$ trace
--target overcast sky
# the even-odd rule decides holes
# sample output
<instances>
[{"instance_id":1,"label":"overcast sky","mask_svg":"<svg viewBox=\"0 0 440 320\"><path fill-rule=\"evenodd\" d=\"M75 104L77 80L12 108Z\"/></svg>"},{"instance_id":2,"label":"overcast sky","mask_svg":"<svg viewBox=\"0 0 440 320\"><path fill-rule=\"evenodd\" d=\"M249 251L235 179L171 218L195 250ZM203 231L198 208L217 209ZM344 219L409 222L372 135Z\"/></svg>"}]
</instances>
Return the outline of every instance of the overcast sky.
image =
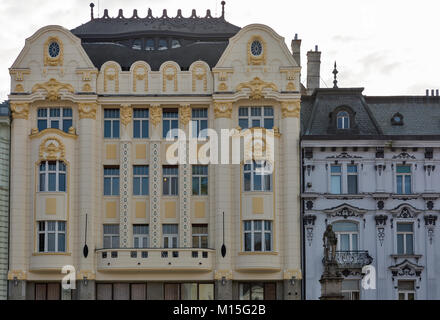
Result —
<instances>
[{"instance_id":1,"label":"overcast sky","mask_svg":"<svg viewBox=\"0 0 440 320\"><path fill-rule=\"evenodd\" d=\"M240 27L253 23L261 23L270 26L279 34L284 37L289 48L291 40L297 32L302 42L302 80L305 84L306 70L306 52L318 45L321 52L321 87L332 86L332 76L333 62L337 60L339 87L365 87L364 93L368 95L424 95L427 88L435 89L440 87L440 43L439 39L440 25L440 0L420 0L416 1L402 0L306 0L302 1L290 0L226 0L226 20ZM109 9L110 16L117 16L119 7L123 9L125 16L131 16L134 8L140 17L146 17L148 8L152 8L154 16L162 16L162 9L168 9L168 16L175 16L178 9L182 9L184 17L191 16L191 9L196 9L199 16L205 16L207 8L217 16L221 14L221 0L92 0L65 0L61 1L47 0L1 0L0 11L0 38L2 45L0 52L0 101L7 98L10 88L10 78L8 69L23 48L25 40L45 25L58 24L70 29L88 21L90 17L90 2L95 2L95 15L102 15L105 8Z\"/></svg>"}]
</instances>

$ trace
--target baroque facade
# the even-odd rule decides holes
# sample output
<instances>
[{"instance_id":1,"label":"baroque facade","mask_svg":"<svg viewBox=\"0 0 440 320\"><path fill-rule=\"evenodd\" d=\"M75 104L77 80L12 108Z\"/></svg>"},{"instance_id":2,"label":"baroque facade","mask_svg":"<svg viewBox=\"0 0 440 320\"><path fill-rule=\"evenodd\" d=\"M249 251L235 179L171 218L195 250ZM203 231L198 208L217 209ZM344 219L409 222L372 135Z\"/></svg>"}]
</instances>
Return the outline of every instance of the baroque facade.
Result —
<instances>
[{"instance_id":1,"label":"baroque facade","mask_svg":"<svg viewBox=\"0 0 440 320\"><path fill-rule=\"evenodd\" d=\"M363 88L337 88L336 81L334 89L316 89L312 95L302 97L301 113L302 133L302 184L305 266L306 299L319 299L321 292L319 280L323 270L323 234L327 225L331 224L338 240L336 258L343 278L342 292L345 299L386 300L440 299L440 282L438 274L440 236L437 225L440 202L439 142L440 132L438 121L440 114L440 98L436 96L395 96L376 97L363 95Z\"/></svg>"},{"instance_id":2,"label":"baroque facade","mask_svg":"<svg viewBox=\"0 0 440 320\"><path fill-rule=\"evenodd\" d=\"M293 56L280 36L268 26L255 24L240 28L226 22L225 15L198 17L195 11L186 19L179 10L176 17L169 17L165 9L161 17L153 17L151 10L144 19L135 9L132 17L125 18L121 9L117 18L110 18L106 9L100 18L94 17L92 6L91 20L70 31L60 26L45 26L27 39L23 49L10 69L12 125L11 172L9 298L17 299L301 299L301 260L299 116L300 112L300 68L298 46L294 45ZM212 128L220 136L221 129L228 129L240 136L257 128L274 140L272 151L274 170L269 174L256 174L262 160L254 158L245 161L242 154L240 164L168 163L167 156L174 144L165 139L169 129L180 129L190 137L190 123L197 134L201 129ZM64 266L74 266L77 289L64 291L61 286ZM197 145L197 150L204 148L204 142ZM222 153L218 158L230 158Z\"/></svg>"},{"instance_id":3,"label":"baroque facade","mask_svg":"<svg viewBox=\"0 0 440 320\"><path fill-rule=\"evenodd\" d=\"M10 139L10 117L9 106L7 102L0 104L0 300L4 300L7 299L7 284L8 262L8 249L9 225L8 221L9 215L9 161Z\"/></svg>"}]
</instances>

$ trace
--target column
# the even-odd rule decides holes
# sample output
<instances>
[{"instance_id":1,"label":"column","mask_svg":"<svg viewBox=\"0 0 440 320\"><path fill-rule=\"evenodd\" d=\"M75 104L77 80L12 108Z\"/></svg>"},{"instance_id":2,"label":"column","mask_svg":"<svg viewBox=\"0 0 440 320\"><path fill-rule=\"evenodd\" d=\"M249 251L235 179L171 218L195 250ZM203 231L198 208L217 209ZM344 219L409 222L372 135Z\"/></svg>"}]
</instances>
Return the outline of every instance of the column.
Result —
<instances>
[{"instance_id":1,"label":"column","mask_svg":"<svg viewBox=\"0 0 440 320\"><path fill-rule=\"evenodd\" d=\"M152 105L150 109L150 118L152 133L151 131L150 150L150 230L151 248L161 248L161 234L160 211L161 189L161 130L162 110L159 105Z\"/></svg>"},{"instance_id":2,"label":"column","mask_svg":"<svg viewBox=\"0 0 440 320\"><path fill-rule=\"evenodd\" d=\"M28 204L29 200L30 170L28 158L28 152L29 148L28 143L28 125L29 103L17 103L11 102L11 108L13 121L11 127L11 162L10 201L10 219L9 266L8 281L9 279L9 299L14 300L26 300L26 289L27 269L29 257L33 253L33 248L28 246L29 238L35 232L32 232L33 225L32 224L30 208ZM35 168L32 164L31 168Z\"/></svg>"},{"instance_id":3,"label":"column","mask_svg":"<svg viewBox=\"0 0 440 320\"><path fill-rule=\"evenodd\" d=\"M283 184L280 189L283 199L283 219L282 236L279 238L284 240L284 300L295 300L301 298L301 256L300 205L299 198L301 190L300 187L300 172L299 145L300 125L299 121L300 107L300 99L290 101L282 102L282 167L278 165L281 168Z\"/></svg>"},{"instance_id":4,"label":"column","mask_svg":"<svg viewBox=\"0 0 440 320\"><path fill-rule=\"evenodd\" d=\"M215 179L215 242L216 253L215 274L216 285L215 283L217 299L222 300L232 299L232 257L233 249L232 232L235 231L235 224L231 217L236 217L238 213L232 212L231 197L232 184L231 175L231 170L232 166L229 164L221 164L220 160L218 164L214 165ZM214 102L214 112L215 116L214 125L219 137L221 137L221 129L229 129L233 128L231 119L232 115L232 102ZM221 251L223 240L226 248L226 254L223 258ZM219 159L221 159L221 150L219 150ZM224 224L224 240L223 237L223 222ZM224 213L224 223L223 220L223 211Z\"/></svg>"},{"instance_id":5,"label":"column","mask_svg":"<svg viewBox=\"0 0 440 320\"><path fill-rule=\"evenodd\" d=\"M179 115L180 129L184 131L186 135L185 143L179 146L179 153L183 152L185 156L186 162L182 164L179 164L179 197L180 205L179 203L180 212L179 216L180 220L179 227L180 229L179 233L180 237L179 241L180 247L187 248L191 247L192 228L191 221L190 201L191 193L191 176L192 168L187 155L189 148L188 140L190 136L189 127L189 122L191 118L191 109L190 105L184 104L179 107Z\"/></svg>"},{"instance_id":6,"label":"column","mask_svg":"<svg viewBox=\"0 0 440 320\"><path fill-rule=\"evenodd\" d=\"M98 107L97 103L82 103L78 105L78 112L79 116L78 127L79 159L78 171L79 177L78 181L79 185L79 200L78 198L79 219L78 219L80 251L79 267L77 271L77 287L78 291L77 296L77 300L86 300L95 299L95 286L94 282L95 276L95 231L96 199L96 192L98 184L97 177L98 168L96 160L96 150L97 150L95 137L99 136L96 131L96 114ZM88 253L86 257L84 251L84 247L87 242Z\"/></svg>"}]
</instances>

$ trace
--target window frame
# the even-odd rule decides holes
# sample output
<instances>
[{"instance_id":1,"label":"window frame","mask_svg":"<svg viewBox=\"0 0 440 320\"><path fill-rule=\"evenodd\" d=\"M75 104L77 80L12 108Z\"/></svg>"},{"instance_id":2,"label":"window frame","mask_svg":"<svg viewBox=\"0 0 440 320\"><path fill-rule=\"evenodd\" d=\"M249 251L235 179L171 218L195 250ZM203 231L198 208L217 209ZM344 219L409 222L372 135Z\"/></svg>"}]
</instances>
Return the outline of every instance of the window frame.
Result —
<instances>
[{"instance_id":1,"label":"window frame","mask_svg":"<svg viewBox=\"0 0 440 320\"><path fill-rule=\"evenodd\" d=\"M120 127L120 109L112 108L108 108L104 109L104 116L103 133L104 139L120 139L121 132ZM106 134L106 123L110 123L110 134L108 137ZM115 131L115 126L117 123L118 131L117 137L116 135L114 131Z\"/></svg>"},{"instance_id":2,"label":"window frame","mask_svg":"<svg viewBox=\"0 0 440 320\"><path fill-rule=\"evenodd\" d=\"M179 224L171 223L167 224L162 224L162 244L164 249L174 249L179 248ZM177 230L177 233L165 233L165 227L167 226L176 226ZM165 244L165 241L166 237L168 240L168 245L166 248ZM174 246L174 242L173 239L176 239L176 246ZM171 248L169 245L171 242Z\"/></svg>"},{"instance_id":3,"label":"window frame","mask_svg":"<svg viewBox=\"0 0 440 320\"><path fill-rule=\"evenodd\" d=\"M359 193L359 168L357 164L347 164L347 171L346 169L347 175L346 179L347 183L347 194L352 195L360 194ZM356 178L356 191L354 192L350 192L350 182L349 177L351 176L355 176ZM356 168L356 172L350 172L349 168L352 167Z\"/></svg>"},{"instance_id":4,"label":"window frame","mask_svg":"<svg viewBox=\"0 0 440 320\"><path fill-rule=\"evenodd\" d=\"M337 112L336 117L336 126L338 130L346 130L350 129L350 115L348 111L344 110L341 110ZM342 120L341 125L343 126L340 126L340 121L339 123L340 118Z\"/></svg>"},{"instance_id":5,"label":"window frame","mask_svg":"<svg viewBox=\"0 0 440 320\"><path fill-rule=\"evenodd\" d=\"M133 248L138 249L144 249L149 248L150 244L149 237L149 224L133 224ZM147 232L145 233L137 233L135 227L146 227ZM136 238L138 241L139 246L136 246ZM144 246L144 240L146 240L146 246Z\"/></svg>"},{"instance_id":6,"label":"window frame","mask_svg":"<svg viewBox=\"0 0 440 320\"><path fill-rule=\"evenodd\" d=\"M192 165L192 195L195 196L208 196L209 194L209 166L207 165ZM202 193L202 183L203 179L206 179L206 193ZM197 183L198 189L196 193L195 192L194 186L195 186L194 182L195 180L199 181ZM204 171L206 167L206 173L202 172L201 171L197 172L198 169L202 169L203 167L203 171ZM196 173L195 171L196 168Z\"/></svg>"},{"instance_id":7,"label":"window frame","mask_svg":"<svg viewBox=\"0 0 440 320\"><path fill-rule=\"evenodd\" d=\"M179 196L179 170L178 166L163 166L162 168L163 172L162 177L162 195L165 196L173 196L171 197ZM166 172L166 169L175 169L177 173ZM175 181L176 190L173 190L173 181ZM167 190L167 192L165 192L165 185L168 185ZM169 182L165 179L169 179L170 182ZM177 191L174 193L172 192Z\"/></svg>"},{"instance_id":8,"label":"window frame","mask_svg":"<svg viewBox=\"0 0 440 320\"><path fill-rule=\"evenodd\" d=\"M415 239L414 222L407 222L400 221L396 222L396 251L398 255L413 255L415 250L414 251ZM408 252L407 249L408 249L407 238L408 234L412 236L412 243L411 248L412 246L412 252ZM399 225L410 225L412 230L413 231L399 231ZM399 235L401 235L403 239L403 253L399 252Z\"/></svg>"},{"instance_id":9,"label":"window frame","mask_svg":"<svg viewBox=\"0 0 440 320\"><path fill-rule=\"evenodd\" d=\"M257 163L254 159L252 162L245 163L243 166L243 192L273 192L273 172L270 174L257 174L258 167L256 167ZM255 180L255 176L261 176L261 190L256 189ZM271 162L267 161L258 161L260 164L257 165L261 168L263 168L269 163ZM250 190L247 189L247 180L246 175L250 175ZM268 181L266 181L266 176L269 176ZM267 188L267 183L269 183L269 188Z\"/></svg>"},{"instance_id":10,"label":"window frame","mask_svg":"<svg viewBox=\"0 0 440 320\"><path fill-rule=\"evenodd\" d=\"M411 301L408 298L411 293L413 295L413 299L411 300L416 300L416 290L415 290L416 285L415 280L410 280L404 279L406 280L398 280L397 293L397 298L398 300ZM399 285L401 281L407 282L411 282L413 283L413 287L414 289L403 289L399 288ZM405 299L400 299L400 295L403 294L404 298Z\"/></svg>"},{"instance_id":11,"label":"window frame","mask_svg":"<svg viewBox=\"0 0 440 320\"><path fill-rule=\"evenodd\" d=\"M354 221L343 221L340 220L332 222L332 227L334 232L335 232L337 239L337 251L348 251L350 252L355 251L359 251L360 245L360 232L359 223L358 223ZM336 231L335 228L335 224L339 224L345 223L350 224L356 226L356 231ZM349 250L341 250L341 243L342 245L341 237L344 235L348 235L349 243ZM354 248L353 244L353 240L354 234L356 237L356 247L358 248Z\"/></svg>"},{"instance_id":12,"label":"window frame","mask_svg":"<svg viewBox=\"0 0 440 320\"><path fill-rule=\"evenodd\" d=\"M120 247L120 229L119 224L111 223L107 223L103 224L103 249L119 249ZM118 233L106 233L106 226L118 227L117 228ZM106 242L105 240L107 236L110 240L110 247L106 247ZM113 245L113 240L117 238L118 239L116 248Z\"/></svg>"},{"instance_id":13,"label":"window frame","mask_svg":"<svg viewBox=\"0 0 440 320\"><path fill-rule=\"evenodd\" d=\"M103 179L103 195L106 197L115 197L120 196L120 167L118 166L104 166ZM106 194L106 179L110 179L110 194ZM118 183L117 193L115 194L113 189L114 185L114 179L117 179ZM116 170L117 168L118 172L117 175L112 173L113 174L106 174L106 169L109 170Z\"/></svg>"},{"instance_id":14,"label":"window frame","mask_svg":"<svg viewBox=\"0 0 440 320\"><path fill-rule=\"evenodd\" d=\"M39 186L38 188L39 192L67 192L68 182L67 180L68 176L68 169L67 164L60 160L54 160L52 161L41 161L38 166L39 170ZM49 179L51 174L55 174L55 190L49 190ZM49 163L54 162L56 163L56 170L49 170ZM64 190L60 190L61 178L64 174ZM44 179L43 188L45 190L42 190L42 175L44 175ZM60 169L61 163L64 167L64 170ZM42 172L42 166L44 162L44 169Z\"/></svg>"},{"instance_id":15,"label":"window frame","mask_svg":"<svg viewBox=\"0 0 440 320\"><path fill-rule=\"evenodd\" d=\"M149 109L147 108L134 108L133 111L133 139L149 139ZM139 136L136 136L136 132L135 131L136 127L136 123L139 123ZM146 124L146 128L144 128L144 124ZM146 114L141 114L141 112L145 113ZM146 131L146 135L145 133L144 131Z\"/></svg>"},{"instance_id":16,"label":"window frame","mask_svg":"<svg viewBox=\"0 0 440 320\"><path fill-rule=\"evenodd\" d=\"M343 171L342 164L331 164L330 167L330 194L334 194L336 195L343 194L342 185L343 175ZM339 177L339 192L335 192L333 188L333 177ZM340 170L339 172L333 172L333 168L335 168L339 166Z\"/></svg>"},{"instance_id":17,"label":"window frame","mask_svg":"<svg viewBox=\"0 0 440 320\"><path fill-rule=\"evenodd\" d=\"M149 194L149 165L133 165L133 196L148 196ZM138 169L145 168L146 168L146 173L141 173L143 174L136 173L136 169L140 168ZM139 193L136 193L137 191L135 187L136 179L139 179ZM146 187L143 182L145 178L146 180ZM144 194L144 188L146 188L146 192Z\"/></svg>"},{"instance_id":18,"label":"window frame","mask_svg":"<svg viewBox=\"0 0 440 320\"><path fill-rule=\"evenodd\" d=\"M209 228L208 224L192 224L192 248L204 249L208 249L209 245ZM194 229L195 227L204 228L206 227L206 233L194 233ZM201 239L206 238L206 247L203 247L202 244L203 243ZM194 238L197 238L198 240L198 246L195 246L194 242Z\"/></svg>"},{"instance_id":19,"label":"window frame","mask_svg":"<svg viewBox=\"0 0 440 320\"><path fill-rule=\"evenodd\" d=\"M254 128L265 128L269 130L273 129L275 125L275 111L273 106L242 106L238 108L238 124L242 130ZM266 128L266 120L272 120L272 128ZM257 111L255 110L260 109L260 115L252 115L253 111ZM254 121L260 121L260 126L254 126ZM272 115L266 115L266 110L271 110ZM242 126L242 121L247 120L247 126ZM247 110L245 115L241 115L243 110Z\"/></svg>"},{"instance_id":20,"label":"window frame","mask_svg":"<svg viewBox=\"0 0 440 320\"><path fill-rule=\"evenodd\" d=\"M192 108L191 113L191 120L192 130L191 134L192 138L205 138L207 137L206 130L204 134L200 134L203 130L208 129L209 121L209 112L208 108ZM205 122L203 121L206 121L206 125L201 125ZM206 111L206 116L201 113L205 113Z\"/></svg>"},{"instance_id":21,"label":"window frame","mask_svg":"<svg viewBox=\"0 0 440 320\"><path fill-rule=\"evenodd\" d=\"M67 227L67 221L58 221L46 220L44 221L38 221L37 232L37 253L65 253L67 250L67 237L66 239L67 231L66 233ZM54 235L54 250L52 251L49 250L49 235ZM64 235L64 250L60 250L59 247L60 235ZM49 230L49 223L54 223L55 225L54 230ZM41 251L41 235L43 235L43 244L44 248ZM64 230L60 230L60 225L63 225ZM40 230L42 226L44 226L44 230Z\"/></svg>"},{"instance_id":22,"label":"window frame","mask_svg":"<svg viewBox=\"0 0 440 320\"><path fill-rule=\"evenodd\" d=\"M162 138L166 140L168 132L174 129L179 129L179 113L178 109L170 108L164 108L162 111ZM165 123L168 123L168 130L166 133L165 130ZM178 138L175 134L171 136L173 139Z\"/></svg>"},{"instance_id":23,"label":"window frame","mask_svg":"<svg viewBox=\"0 0 440 320\"><path fill-rule=\"evenodd\" d=\"M71 107L43 107L37 109L37 125L38 131L42 131L50 128L54 129L58 129L66 133L70 132L69 131L70 127L73 127L73 111ZM52 110L59 110L59 116L52 116L51 113ZM40 121L46 121L46 125L44 129L40 129ZM71 124L68 128L65 128L64 121L70 120ZM40 110L45 110L47 116L40 116ZM52 126L52 121L58 121L58 128ZM64 114L65 110L70 112L70 115L65 116Z\"/></svg>"},{"instance_id":24,"label":"window frame","mask_svg":"<svg viewBox=\"0 0 440 320\"><path fill-rule=\"evenodd\" d=\"M273 220L243 220L243 244L244 252L274 252L273 240L274 242L273 235ZM256 242L255 237L256 232L261 234L261 250L256 250L255 247ZM246 235L250 233L250 243L251 245L250 250L247 250L246 241ZM270 234L270 250L267 250L266 245L266 234ZM256 222L261 222L261 229L255 229ZM249 230L246 229L247 223L250 223L251 229ZM266 222L269 223L270 229L266 229Z\"/></svg>"},{"instance_id":25,"label":"window frame","mask_svg":"<svg viewBox=\"0 0 440 320\"><path fill-rule=\"evenodd\" d=\"M410 164L397 164L395 173L396 179L396 194L403 195L413 194L412 177L413 170L412 169L412 165ZM406 172L398 172L398 168L402 168L400 167L405 167L409 168L410 173ZM406 181L406 177L409 177L409 193L406 192L407 183ZM402 180L401 183L401 190L399 190L398 182L399 178L400 176Z\"/></svg>"}]
</instances>

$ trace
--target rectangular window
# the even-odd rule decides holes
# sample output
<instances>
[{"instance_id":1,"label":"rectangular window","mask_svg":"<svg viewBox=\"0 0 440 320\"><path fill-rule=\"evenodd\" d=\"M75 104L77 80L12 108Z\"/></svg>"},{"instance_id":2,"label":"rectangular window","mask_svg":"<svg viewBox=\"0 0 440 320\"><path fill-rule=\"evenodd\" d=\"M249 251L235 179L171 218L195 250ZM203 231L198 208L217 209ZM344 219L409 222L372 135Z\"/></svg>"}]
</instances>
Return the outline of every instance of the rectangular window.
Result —
<instances>
[{"instance_id":1,"label":"rectangular window","mask_svg":"<svg viewBox=\"0 0 440 320\"><path fill-rule=\"evenodd\" d=\"M344 298L344 300L360 300L359 280L343 280L342 285L342 294Z\"/></svg>"},{"instance_id":2,"label":"rectangular window","mask_svg":"<svg viewBox=\"0 0 440 320\"><path fill-rule=\"evenodd\" d=\"M244 191L263 191L268 192L272 191L272 170L269 161L254 161L251 163L245 164L243 173L244 185Z\"/></svg>"},{"instance_id":3,"label":"rectangular window","mask_svg":"<svg viewBox=\"0 0 440 320\"><path fill-rule=\"evenodd\" d=\"M134 109L133 112L133 138L142 139L147 139L149 136L149 109Z\"/></svg>"},{"instance_id":4,"label":"rectangular window","mask_svg":"<svg viewBox=\"0 0 440 320\"><path fill-rule=\"evenodd\" d=\"M73 121L72 122L73 114L71 108L39 108L37 112L37 122L38 130L41 131L48 128L54 128L59 129L67 133L68 133L70 127L72 127Z\"/></svg>"},{"instance_id":5,"label":"rectangular window","mask_svg":"<svg viewBox=\"0 0 440 320\"><path fill-rule=\"evenodd\" d=\"M276 300L276 283L239 283L239 300Z\"/></svg>"},{"instance_id":6,"label":"rectangular window","mask_svg":"<svg viewBox=\"0 0 440 320\"><path fill-rule=\"evenodd\" d=\"M204 195L208 195L208 166L204 165L193 165L192 168L192 185L193 195L198 196Z\"/></svg>"},{"instance_id":7,"label":"rectangular window","mask_svg":"<svg viewBox=\"0 0 440 320\"><path fill-rule=\"evenodd\" d=\"M104 234L103 241L103 248L106 249L114 249L119 248L119 224L104 224L103 227L103 236Z\"/></svg>"},{"instance_id":8,"label":"rectangular window","mask_svg":"<svg viewBox=\"0 0 440 320\"><path fill-rule=\"evenodd\" d=\"M104 109L104 138L113 139L119 139L120 135L120 110L118 109Z\"/></svg>"},{"instance_id":9,"label":"rectangular window","mask_svg":"<svg viewBox=\"0 0 440 320\"><path fill-rule=\"evenodd\" d=\"M115 167L105 166L104 169L104 196L119 196L119 167Z\"/></svg>"},{"instance_id":10,"label":"rectangular window","mask_svg":"<svg viewBox=\"0 0 440 320\"><path fill-rule=\"evenodd\" d=\"M257 127L261 127L267 129L273 129L274 125L274 112L272 107L239 107L239 128L245 129Z\"/></svg>"},{"instance_id":11,"label":"rectangular window","mask_svg":"<svg viewBox=\"0 0 440 320\"><path fill-rule=\"evenodd\" d=\"M208 283L182 283L181 285L180 283L181 293L181 300L214 300L214 284Z\"/></svg>"},{"instance_id":12,"label":"rectangular window","mask_svg":"<svg viewBox=\"0 0 440 320\"><path fill-rule=\"evenodd\" d=\"M38 224L38 252L50 253L53 252L66 252L66 221L39 221Z\"/></svg>"},{"instance_id":13,"label":"rectangular window","mask_svg":"<svg viewBox=\"0 0 440 320\"><path fill-rule=\"evenodd\" d=\"M358 169L357 165L348 165L347 168L347 178L348 194L357 194L358 192Z\"/></svg>"},{"instance_id":14,"label":"rectangular window","mask_svg":"<svg viewBox=\"0 0 440 320\"><path fill-rule=\"evenodd\" d=\"M163 166L163 195L166 196L177 196L178 194L178 166Z\"/></svg>"},{"instance_id":15,"label":"rectangular window","mask_svg":"<svg viewBox=\"0 0 440 320\"><path fill-rule=\"evenodd\" d=\"M143 165L141 166L133 166L133 195L137 196L144 195L148 195L149 193L149 166L145 166Z\"/></svg>"},{"instance_id":16,"label":"rectangular window","mask_svg":"<svg viewBox=\"0 0 440 320\"><path fill-rule=\"evenodd\" d=\"M208 128L208 109L206 108L199 108L197 109L192 109L192 137L195 138L206 138L206 131L202 131Z\"/></svg>"},{"instance_id":17,"label":"rectangular window","mask_svg":"<svg viewBox=\"0 0 440 320\"><path fill-rule=\"evenodd\" d=\"M36 283L35 286L35 300L60 300L61 298L61 288L60 283Z\"/></svg>"},{"instance_id":18,"label":"rectangular window","mask_svg":"<svg viewBox=\"0 0 440 320\"><path fill-rule=\"evenodd\" d=\"M176 109L163 109L163 138L167 138L168 133L173 138L177 138L177 133L171 133L170 131L174 129L178 129L179 127L178 119L179 117L178 110Z\"/></svg>"},{"instance_id":19,"label":"rectangular window","mask_svg":"<svg viewBox=\"0 0 440 320\"><path fill-rule=\"evenodd\" d=\"M148 248L149 246L149 225L145 224L146 225L133 225L133 233L134 241L133 239L134 248Z\"/></svg>"},{"instance_id":20,"label":"rectangular window","mask_svg":"<svg viewBox=\"0 0 440 320\"><path fill-rule=\"evenodd\" d=\"M342 191L341 184L341 176L342 174L341 165L331 165L331 193L334 194L341 194L341 189Z\"/></svg>"},{"instance_id":21,"label":"rectangular window","mask_svg":"<svg viewBox=\"0 0 440 320\"><path fill-rule=\"evenodd\" d=\"M247 252L253 252L272 251L272 221L262 220L253 220L249 221L244 221L244 250Z\"/></svg>"},{"instance_id":22,"label":"rectangular window","mask_svg":"<svg viewBox=\"0 0 440 320\"><path fill-rule=\"evenodd\" d=\"M166 248L178 248L178 236L179 238L178 231L178 225L176 224L163 224L163 233L163 247Z\"/></svg>"},{"instance_id":23,"label":"rectangular window","mask_svg":"<svg viewBox=\"0 0 440 320\"><path fill-rule=\"evenodd\" d=\"M413 224L411 223L397 223L397 253L403 255L410 255L414 254L414 239Z\"/></svg>"},{"instance_id":24,"label":"rectangular window","mask_svg":"<svg viewBox=\"0 0 440 320\"><path fill-rule=\"evenodd\" d=\"M192 240L193 248L208 248L208 225L206 224L193 224L192 227Z\"/></svg>"},{"instance_id":25,"label":"rectangular window","mask_svg":"<svg viewBox=\"0 0 440 320\"><path fill-rule=\"evenodd\" d=\"M410 194L412 193L411 189L411 166L409 165L397 165L396 168L396 176L397 194Z\"/></svg>"},{"instance_id":26,"label":"rectangular window","mask_svg":"<svg viewBox=\"0 0 440 320\"><path fill-rule=\"evenodd\" d=\"M63 162L59 161L44 161L40 163L39 170L39 192L66 192L66 166Z\"/></svg>"},{"instance_id":27,"label":"rectangular window","mask_svg":"<svg viewBox=\"0 0 440 320\"><path fill-rule=\"evenodd\" d=\"M415 285L414 281L404 280L399 280L398 283L398 299L401 300L415 300Z\"/></svg>"}]
</instances>

